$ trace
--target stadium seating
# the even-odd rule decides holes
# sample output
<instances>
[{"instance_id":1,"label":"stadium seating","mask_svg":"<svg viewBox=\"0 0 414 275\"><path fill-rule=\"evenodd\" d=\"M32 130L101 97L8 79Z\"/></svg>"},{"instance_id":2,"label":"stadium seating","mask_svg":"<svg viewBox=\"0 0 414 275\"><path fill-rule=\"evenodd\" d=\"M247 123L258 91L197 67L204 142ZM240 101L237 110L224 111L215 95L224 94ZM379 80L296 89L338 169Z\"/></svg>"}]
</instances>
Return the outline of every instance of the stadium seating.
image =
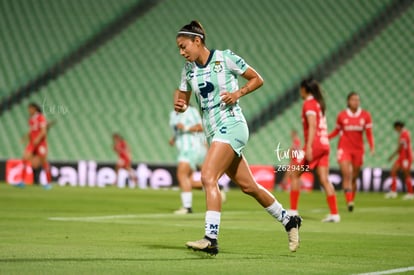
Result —
<instances>
[{"instance_id":1,"label":"stadium seating","mask_svg":"<svg viewBox=\"0 0 414 275\"><path fill-rule=\"evenodd\" d=\"M327 113L329 130L334 128L337 113L346 107L346 95L351 91L356 91L361 94L361 106L371 112L374 123L374 132L376 147L376 152L375 156L366 155L365 162L367 166L389 168L391 164L387 160L388 156L394 151L397 145L397 135L393 130L392 125L395 120L404 120L408 129L414 132L414 122L412 118L412 104L414 103L413 82L411 74L414 68L414 49L410 46L414 41L414 31L406 26L414 25L414 7L411 7L405 14L382 32L349 62L342 67L326 80L322 84L324 90L328 108ZM275 119L253 136L246 153L254 163L276 163L276 157L269 152L275 149L278 141L286 148L290 146L290 128L297 128L302 135L300 116L302 102L298 102L279 117ZM332 166L337 167L336 156L337 139L331 143L332 151L330 161ZM270 135L271 137L269 143L263 142Z\"/></svg>"},{"instance_id":2,"label":"stadium seating","mask_svg":"<svg viewBox=\"0 0 414 275\"><path fill-rule=\"evenodd\" d=\"M90 0L86 1L76 0L72 1L38 0L15 0L11 1L0 1L0 21L1 31L0 66L8 70L2 70L0 77L0 99L35 77L42 72L75 49L137 1L133 0L105 1L105 5L101 0Z\"/></svg>"},{"instance_id":3,"label":"stadium seating","mask_svg":"<svg viewBox=\"0 0 414 275\"><path fill-rule=\"evenodd\" d=\"M286 89L296 83L322 60L331 54L356 31L367 23L391 1L337 1L333 3L324 0L310 1L261 1L259 5L252 5L247 1L220 1L220 7L209 13L211 3L204 1L186 1L173 0L162 2L86 59L11 110L1 116L0 132L7 132L6 146L0 148L0 156L13 157L21 156L22 147L17 140L27 128L26 104L31 100L44 104L47 117L59 121L49 133L50 149L50 158L54 160L76 160L80 159L113 160L115 156L111 149L111 134L116 131L125 137L130 144L135 160L166 163L175 161L175 150L169 147L168 142L171 132L168 128L168 119L172 106L172 93L178 82L183 62L175 45L175 35L177 28L197 17L207 29L207 45L219 49L229 48L241 55L264 76L266 83L258 92L242 99L242 105L247 118L251 118ZM373 85L376 79L398 78L400 66L408 73L412 67L412 61L406 56L396 67L397 72L386 70L387 66L373 69L372 64L389 60L378 61L376 52L388 52L390 41L401 45L401 38L383 36L388 30L368 45L372 48L363 51L322 84L327 92L329 122L331 127L338 110L344 107L344 98L349 89L354 89L353 83L359 83L356 90L360 90L364 107L371 109L366 105L365 90L372 96L376 90L364 89L367 84ZM290 145L290 128L297 128L301 134L300 113L300 101L251 137L247 152L250 163L277 164L274 152L278 142L284 149ZM368 101L373 106L384 104L385 97L374 97ZM410 19L405 16L389 27L398 29ZM245 13L228 13L234 7L242 8ZM388 89L397 82L403 87L405 82L386 81ZM384 161L382 155L378 161L369 162L376 166ZM373 114L374 120L380 122L382 116ZM361 70L370 75L369 79L361 75ZM396 47L394 54L400 56L400 48ZM90 26L89 20L79 24ZM378 83L377 89L383 87Z\"/></svg>"}]
</instances>

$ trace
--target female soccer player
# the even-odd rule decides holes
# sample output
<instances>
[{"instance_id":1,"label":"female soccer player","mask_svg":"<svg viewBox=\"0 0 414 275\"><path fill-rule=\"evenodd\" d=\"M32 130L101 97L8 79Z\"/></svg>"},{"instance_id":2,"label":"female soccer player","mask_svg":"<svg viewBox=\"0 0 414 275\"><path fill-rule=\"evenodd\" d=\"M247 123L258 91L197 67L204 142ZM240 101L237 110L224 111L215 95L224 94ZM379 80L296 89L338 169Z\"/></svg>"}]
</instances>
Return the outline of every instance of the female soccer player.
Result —
<instances>
[{"instance_id":1,"label":"female soccer player","mask_svg":"<svg viewBox=\"0 0 414 275\"><path fill-rule=\"evenodd\" d=\"M294 171L292 179L291 192L295 192L296 196L291 196L291 205L297 205L299 198L299 176L304 170L311 169L316 169L320 182L326 193L328 205L330 209L330 213L326 218L321 221L326 222L340 222L340 217L338 213L335 190L333 186L329 181L328 177L329 167L329 154L330 150L327 132L327 126L325 114L326 107L320 86L317 80L309 79L301 81L300 88L300 95L304 102L302 110L302 118L305 146L304 145L305 157L301 164L296 167L292 167Z\"/></svg>"},{"instance_id":2,"label":"female soccer player","mask_svg":"<svg viewBox=\"0 0 414 275\"><path fill-rule=\"evenodd\" d=\"M407 194L402 198L405 200L413 200L414 196L411 178L410 174L410 170L412 162L412 154L411 139L410 132L404 127L404 123L400 121L396 121L394 124L394 128L397 133L399 133L398 147L395 151L389 158L390 162L398 154L398 159L394 163L392 167L391 174L392 178L391 191L386 194L386 198L397 198L397 184L396 179L398 171L401 169L404 175L405 182L407 189Z\"/></svg>"},{"instance_id":3,"label":"female soccer player","mask_svg":"<svg viewBox=\"0 0 414 275\"><path fill-rule=\"evenodd\" d=\"M239 186L243 192L255 198L270 214L284 225L288 234L289 246L290 251L296 251L299 245L299 228L301 224L301 218L297 216L289 216L286 211L273 195L255 181L247 162L242 153L249 136L247 125L238 102L240 98L262 86L263 82L261 76L240 57L229 50L211 50L206 47L206 33L198 21L193 21L181 28L177 34L176 41L180 53L186 60L182 73L180 86L176 91L176 97L174 107L177 112L185 111L189 103L190 96L194 91L203 119L203 128L209 145L209 149L201 173L201 178L206 194L205 235L202 240L186 242L187 247L214 255L218 253L218 245L217 240L220 227L222 201L217 183L219 178L225 173ZM243 87L239 88L237 78L240 75L248 81Z\"/></svg>"},{"instance_id":4,"label":"female soccer player","mask_svg":"<svg viewBox=\"0 0 414 275\"><path fill-rule=\"evenodd\" d=\"M365 131L369 145L371 154L374 154L374 140L372 132L372 120L369 112L360 108L360 96L355 92L350 92L347 97L347 109L340 112L337 117L336 127L328 136L330 140L340 134L337 153L337 158L340 168L342 176L342 183L348 210L353 212L355 195L357 191L357 181L363 161L364 155L364 149L363 132Z\"/></svg>"},{"instance_id":5,"label":"female soccer player","mask_svg":"<svg viewBox=\"0 0 414 275\"><path fill-rule=\"evenodd\" d=\"M201 131L203 131L200 114L197 109L191 106L188 106L187 110L181 113L174 111L170 113L170 126L174 130L174 135L170 140L170 145L176 145L178 152L178 156L177 177L181 191L181 195L182 207L174 212L176 214L187 214L192 213L192 188L202 188L201 183L192 180L193 172L202 165L206 154L206 149L205 138Z\"/></svg>"},{"instance_id":6,"label":"female soccer player","mask_svg":"<svg viewBox=\"0 0 414 275\"><path fill-rule=\"evenodd\" d=\"M129 147L126 141L120 134L114 132L113 137L113 149L118 155L118 160L115 167L116 173L118 176L118 171L122 168L128 171L129 176L129 180L131 180L134 184L134 186L137 186L137 177L134 170L132 169L131 164L131 155Z\"/></svg>"},{"instance_id":7,"label":"female soccer player","mask_svg":"<svg viewBox=\"0 0 414 275\"><path fill-rule=\"evenodd\" d=\"M47 121L45 117L42 113L41 108L38 104L32 102L28 104L29 122L29 131L27 135L29 141L24 152L23 157L23 167L21 175L22 181L15 186L24 187L25 185L24 181L27 167L31 165L33 169L37 168L39 162L46 174L46 178L47 182L43 187L45 189L51 189L52 187L50 183L51 179L50 166L47 160L47 154L48 150L47 141L47 135L48 125Z\"/></svg>"}]
</instances>

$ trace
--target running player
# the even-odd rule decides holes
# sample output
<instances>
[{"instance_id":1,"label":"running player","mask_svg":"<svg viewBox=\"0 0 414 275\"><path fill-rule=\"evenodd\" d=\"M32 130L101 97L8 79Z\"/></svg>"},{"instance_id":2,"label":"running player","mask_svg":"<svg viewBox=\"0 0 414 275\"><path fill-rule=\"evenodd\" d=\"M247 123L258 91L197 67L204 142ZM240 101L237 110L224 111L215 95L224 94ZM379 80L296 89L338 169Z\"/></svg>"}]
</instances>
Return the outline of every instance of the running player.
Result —
<instances>
[{"instance_id":1,"label":"running player","mask_svg":"<svg viewBox=\"0 0 414 275\"><path fill-rule=\"evenodd\" d=\"M47 135L48 125L47 121L45 117L42 113L41 108L38 104L32 102L28 104L29 122L29 131L27 135L29 141L24 152L23 157L23 166L21 174L22 181L15 186L20 187L25 187L25 183L24 181L26 174L26 170L30 165L35 170L39 163L46 174L46 182L42 187L47 190L52 188L51 184L51 177L50 166L47 160L48 147L47 144Z\"/></svg>"},{"instance_id":2,"label":"running player","mask_svg":"<svg viewBox=\"0 0 414 275\"><path fill-rule=\"evenodd\" d=\"M296 251L299 245L299 228L301 224L301 218L297 216L289 216L287 212L271 193L257 183L252 175L248 164L242 153L247 142L249 133L245 119L238 103L240 98L254 91L264 84L261 76L240 57L229 50L218 50L208 49L205 44L206 36L204 29L199 22L193 21L181 28L176 36L176 40L180 55L187 59L182 72L181 83L176 91L176 97L174 107L177 112L184 112L187 108L192 91L195 95L196 100L202 113L203 127L209 146L206 158L202 168L201 178L206 194L205 235L201 240L186 242L187 247L214 255L218 253L218 245L217 240L220 227L222 201L217 183L219 178L225 173L239 186L243 192L253 197L276 219L283 224L288 234L289 246L290 251ZM241 89L238 85L237 76L241 76L248 81Z\"/></svg>"},{"instance_id":3,"label":"running player","mask_svg":"<svg viewBox=\"0 0 414 275\"><path fill-rule=\"evenodd\" d=\"M194 181L192 177L195 170L202 165L207 151L202 127L200 114L197 109L191 106L188 106L187 111L180 113L173 110L170 114L170 121L169 123L174 132L174 136L170 140L170 145L175 145L178 151L178 156L177 177L181 191L181 195L182 207L174 212L176 214L187 214L192 213L192 188L201 188L202 186L200 181Z\"/></svg>"},{"instance_id":4,"label":"running player","mask_svg":"<svg viewBox=\"0 0 414 275\"><path fill-rule=\"evenodd\" d=\"M129 175L129 180L133 182L134 186L138 185L137 184L137 177L135 171L132 169L131 164L131 155L129 147L126 141L120 134L114 132L113 137L113 150L117 153L118 157L118 160L115 167L116 173L117 176L120 168L127 170ZM131 182L128 183L131 184Z\"/></svg>"},{"instance_id":5,"label":"running player","mask_svg":"<svg viewBox=\"0 0 414 275\"><path fill-rule=\"evenodd\" d=\"M363 132L365 131L369 145L371 154L374 154L374 140L372 130L372 120L369 112L360 108L360 96L355 92L350 92L347 97L347 109L340 112L337 117L336 127L328 136L330 140L340 134L337 153L337 158L340 168L342 176L342 185L345 195L348 211L353 211L355 197L357 190L357 179L359 175L361 166L363 165L364 153L364 149Z\"/></svg>"},{"instance_id":6,"label":"running player","mask_svg":"<svg viewBox=\"0 0 414 275\"><path fill-rule=\"evenodd\" d=\"M301 81L300 88L300 95L304 102L302 110L302 120L305 144L304 149L305 153L305 157L300 165L296 167L292 167L294 171L292 178L291 193L295 192L296 197L291 195L291 205L297 206L299 198L299 178L301 173L308 169L316 169L320 182L325 191L330 213L322 222L340 222L340 217L338 213L335 190L333 186L329 181L328 177L329 167L329 154L330 150L327 132L327 126L325 112L326 107L320 86L316 80L310 79Z\"/></svg>"},{"instance_id":7,"label":"running player","mask_svg":"<svg viewBox=\"0 0 414 275\"><path fill-rule=\"evenodd\" d=\"M293 129L291 131L291 146L289 150L290 163L291 167L293 165L300 164L300 160L298 158L302 152L301 143L300 137L299 136L297 130ZM290 188L291 179L292 175L292 171L289 169L284 173L283 178L281 181L281 185L282 189L286 189ZM292 214L292 213L297 215L297 212L292 211L288 214ZM291 207L290 211L291 210L292 210L292 205Z\"/></svg>"},{"instance_id":8,"label":"running player","mask_svg":"<svg viewBox=\"0 0 414 275\"><path fill-rule=\"evenodd\" d=\"M397 133L399 133L398 147L395 151L389 158L390 162L398 154L398 159L394 163L392 167L391 174L392 178L391 191L384 196L387 198L397 198L397 183L396 179L398 171L400 170L404 173L404 178L407 190L407 194L402 198L405 200L413 200L414 198L411 176L410 175L410 170L412 162L412 157L411 136L409 131L404 127L404 123L400 121L396 121L394 124L394 128Z\"/></svg>"}]
</instances>

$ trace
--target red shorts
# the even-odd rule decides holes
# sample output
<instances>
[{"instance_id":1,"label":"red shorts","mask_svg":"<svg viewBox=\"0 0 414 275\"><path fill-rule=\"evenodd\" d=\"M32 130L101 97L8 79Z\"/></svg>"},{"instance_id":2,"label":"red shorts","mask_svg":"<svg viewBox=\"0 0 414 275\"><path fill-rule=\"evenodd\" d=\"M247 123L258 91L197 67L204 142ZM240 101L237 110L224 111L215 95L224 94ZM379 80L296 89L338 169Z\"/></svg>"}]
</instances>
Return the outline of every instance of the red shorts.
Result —
<instances>
[{"instance_id":1,"label":"red shorts","mask_svg":"<svg viewBox=\"0 0 414 275\"><path fill-rule=\"evenodd\" d=\"M25 151L32 154L32 155L36 155L42 157L46 157L47 155L47 142L43 141L44 142L41 142L36 146L31 142L27 145Z\"/></svg>"},{"instance_id":2,"label":"red shorts","mask_svg":"<svg viewBox=\"0 0 414 275\"><path fill-rule=\"evenodd\" d=\"M303 165L309 165L309 168L313 170L317 167L329 167L329 157L330 149L328 148L320 148L322 149L313 148L312 150L313 156L312 154L312 159L310 162L305 159L302 160L300 164Z\"/></svg>"},{"instance_id":3,"label":"red shorts","mask_svg":"<svg viewBox=\"0 0 414 275\"><path fill-rule=\"evenodd\" d=\"M118 167L122 168L126 168L131 166L131 160L129 158L123 157L119 157L117 163Z\"/></svg>"},{"instance_id":4,"label":"red shorts","mask_svg":"<svg viewBox=\"0 0 414 275\"><path fill-rule=\"evenodd\" d=\"M364 151L356 150L349 150L341 148L338 148L337 153L337 159L338 163L345 161L349 161L351 162L353 166L359 166L359 167L363 165L364 157Z\"/></svg>"},{"instance_id":5,"label":"red shorts","mask_svg":"<svg viewBox=\"0 0 414 275\"><path fill-rule=\"evenodd\" d=\"M403 169L410 169L411 167L412 161L411 159L403 158L398 158L395 163L396 164Z\"/></svg>"}]
</instances>

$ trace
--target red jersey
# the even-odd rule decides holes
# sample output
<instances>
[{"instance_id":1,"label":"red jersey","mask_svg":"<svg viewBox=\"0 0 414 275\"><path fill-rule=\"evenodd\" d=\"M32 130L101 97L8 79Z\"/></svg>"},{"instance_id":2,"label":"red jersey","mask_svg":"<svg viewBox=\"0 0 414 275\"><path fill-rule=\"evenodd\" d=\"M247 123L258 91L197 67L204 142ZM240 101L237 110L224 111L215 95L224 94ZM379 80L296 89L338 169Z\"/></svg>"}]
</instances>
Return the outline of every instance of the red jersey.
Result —
<instances>
[{"instance_id":1,"label":"red jersey","mask_svg":"<svg viewBox=\"0 0 414 275\"><path fill-rule=\"evenodd\" d=\"M121 140L117 142L116 142L114 146L114 150L117 152L120 158L129 159L130 159L129 152L128 153L128 148L127 144L125 140Z\"/></svg>"},{"instance_id":2,"label":"red jersey","mask_svg":"<svg viewBox=\"0 0 414 275\"><path fill-rule=\"evenodd\" d=\"M315 100L313 96L309 96L304 102L302 110L302 118L303 128L305 143L305 148L308 143L308 139L309 125L307 119L307 115L316 115L316 128L315 135L312 146L313 148L322 149L329 149L329 142L327 132L327 127L326 118L322 112L320 104Z\"/></svg>"},{"instance_id":3,"label":"red jersey","mask_svg":"<svg viewBox=\"0 0 414 275\"><path fill-rule=\"evenodd\" d=\"M340 136L338 147L339 148L349 151L364 151L363 132L365 131L369 145L372 151L374 148L374 142L372 132L372 121L370 113L364 110L359 109L353 114L349 108L340 112L337 117L336 126L335 130L329 134L329 138L334 138L339 132Z\"/></svg>"},{"instance_id":4,"label":"red jersey","mask_svg":"<svg viewBox=\"0 0 414 275\"><path fill-rule=\"evenodd\" d=\"M38 137L41 132L42 128L46 128L47 126L47 122L45 116L41 113L37 112L29 118L29 133L30 141L32 142ZM46 140L46 136L41 140L40 139L39 143L45 142Z\"/></svg>"},{"instance_id":5,"label":"red jersey","mask_svg":"<svg viewBox=\"0 0 414 275\"><path fill-rule=\"evenodd\" d=\"M412 154L411 141L410 132L406 129L403 128L401 131L399 139L400 148L399 151L399 159L407 159L411 161L412 161Z\"/></svg>"}]
</instances>

